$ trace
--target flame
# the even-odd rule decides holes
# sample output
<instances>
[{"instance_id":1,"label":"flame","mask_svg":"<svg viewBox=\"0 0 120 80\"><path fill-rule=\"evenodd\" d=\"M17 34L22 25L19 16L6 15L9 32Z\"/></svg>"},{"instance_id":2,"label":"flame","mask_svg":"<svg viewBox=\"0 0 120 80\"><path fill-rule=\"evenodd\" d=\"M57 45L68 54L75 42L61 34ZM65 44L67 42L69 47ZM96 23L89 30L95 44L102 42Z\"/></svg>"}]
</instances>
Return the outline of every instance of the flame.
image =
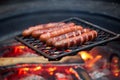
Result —
<instances>
[{"instance_id":1,"label":"flame","mask_svg":"<svg viewBox=\"0 0 120 80\"><path fill-rule=\"evenodd\" d=\"M74 74L78 79L79 77L78 73L71 68L69 68L69 72Z\"/></svg>"},{"instance_id":2,"label":"flame","mask_svg":"<svg viewBox=\"0 0 120 80\"><path fill-rule=\"evenodd\" d=\"M14 53L20 53L24 51L22 50L26 48L26 46L19 45L21 46L15 46L14 49Z\"/></svg>"},{"instance_id":3,"label":"flame","mask_svg":"<svg viewBox=\"0 0 120 80\"><path fill-rule=\"evenodd\" d=\"M39 67L33 68L33 71L37 71L42 69L42 67L41 66L37 66Z\"/></svg>"},{"instance_id":4,"label":"flame","mask_svg":"<svg viewBox=\"0 0 120 80\"><path fill-rule=\"evenodd\" d=\"M82 51L78 53L84 61L91 59L93 59L93 56L89 54L89 53L85 51Z\"/></svg>"},{"instance_id":5,"label":"flame","mask_svg":"<svg viewBox=\"0 0 120 80\"><path fill-rule=\"evenodd\" d=\"M78 73L72 68L68 68L70 69L66 69L65 72L68 74L74 74L76 78L80 79L79 78L79 77Z\"/></svg>"},{"instance_id":6,"label":"flame","mask_svg":"<svg viewBox=\"0 0 120 80\"><path fill-rule=\"evenodd\" d=\"M18 72L18 74L27 74L27 71L29 71L29 68L20 68Z\"/></svg>"},{"instance_id":7,"label":"flame","mask_svg":"<svg viewBox=\"0 0 120 80\"><path fill-rule=\"evenodd\" d=\"M32 72L39 71L43 68L40 66L36 66L38 67L30 68L26 68L28 67L23 68L19 68L18 73L19 74L27 74L28 72Z\"/></svg>"},{"instance_id":8,"label":"flame","mask_svg":"<svg viewBox=\"0 0 120 80\"><path fill-rule=\"evenodd\" d=\"M54 71L58 68L54 67L50 67L49 69L48 67L48 71L50 75L53 75Z\"/></svg>"},{"instance_id":9,"label":"flame","mask_svg":"<svg viewBox=\"0 0 120 80\"><path fill-rule=\"evenodd\" d=\"M102 56L100 55L98 55L94 57L89 53L86 51L80 51L82 52L78 52L78 53L85 62L87 64L85 66L89 68L93 67L93 66L96 62L102 58Z\"/></svg>"},{"instance_id":10,"label":"flame","mask_svg":"<svg viewBox=\"0 0 120 80\"><path fill-rule=\"evenodd\" d=\"M87 67L92 67L94 64L95 63L103 57L101 55L97 55L94 59L90 60L88 64L87 63Z\"/></svg>"}]
</instances>

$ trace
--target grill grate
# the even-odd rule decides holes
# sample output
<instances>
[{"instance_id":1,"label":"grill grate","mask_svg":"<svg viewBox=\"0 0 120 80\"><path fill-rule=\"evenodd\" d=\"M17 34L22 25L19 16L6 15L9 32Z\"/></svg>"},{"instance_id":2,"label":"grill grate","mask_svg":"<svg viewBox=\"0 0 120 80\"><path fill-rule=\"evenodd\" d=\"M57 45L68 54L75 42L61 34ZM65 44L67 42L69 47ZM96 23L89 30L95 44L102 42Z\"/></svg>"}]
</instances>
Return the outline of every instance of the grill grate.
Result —
<instances>
[{"instance_id":1,"label":"grill grate","mask_svg":"<svg viewBox=\"0 0 120 80\"><path fill-rule=\"evenodd\" d=\"M91 41L89 41L85 43L82 45L70 47L66 49L63 49L59 50L54 47L50 47L48 46L44 43L39 40L34 38L30 36L28 37L24 37L21 35L16 36L16 39L21 42L23 43L34 50L38 53L44 56L45 57L46 57L50 60L58 60L62 57L68 55L72 55L73 53L73 55L77 52L81 50L82 50L93 47L100 44L116 39L119 37L119 34L117 34L106 29L105 29L93 24L81 19L74 17L72 18L71 18L61 21L63 22L67 22L65 23L69 22L73 22L78 25L81 25L85 28L89 28L97 31L98 33L98 37L95 39Z\"/></svg>"}]
</instances>

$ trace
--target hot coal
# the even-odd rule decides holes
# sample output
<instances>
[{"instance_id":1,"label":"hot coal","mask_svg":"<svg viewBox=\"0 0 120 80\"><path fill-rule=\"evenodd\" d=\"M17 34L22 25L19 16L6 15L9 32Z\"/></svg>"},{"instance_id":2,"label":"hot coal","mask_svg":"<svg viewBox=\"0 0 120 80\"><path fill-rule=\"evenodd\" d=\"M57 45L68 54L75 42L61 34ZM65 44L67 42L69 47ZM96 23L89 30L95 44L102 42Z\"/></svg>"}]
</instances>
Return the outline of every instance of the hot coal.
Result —
<instances>
[{"instance_id":1,"label":"hot coal","mask_svg":"<svg viewBox=\"0 0 120 80\"><path fill-rule=\"evenodd\" d=\"M56 64L45 64L47 65L39 64L22 64L20 65L21 64L17 65L13 67L14 66L10 67L6 67L6 68L4 67L0 69L1 70L3 71L1 73L0 71L0 76L2 79L3 80L80 80L77 78L83 78L72 68L77 68L81 69L76 65L70 66L66 65L62 65L58 64L54 65ZM79 76L76 76L77 75Z\"/></svg>"},{"instance_id":2,"label":"hot coal","mask_svg":"<svg viewBox=\"0 0 120 80\"><path fill-rule=\"evenodd\" d=\"M89 51L94 57L98 55L102 55L103 56L102 59L101 59L95 63L93 67L92 66L92 70L90 70L90 73L93 74L96 72L96 74L91 77L95 78L95 75L99 76L102 75L98 73L102 73L103 76L96 79L97 80L114 80L112 79L119 80L120 79L120 72L118 72L119 75L118 76L114 76L116 75L111 71L115 71L116 70L113 70L117 68L112 68L111 65L112 65L111 60L114 56L118 57L120 59L119 51L120 53L119 49L120 51L120 45L119 47L120 44L118 42L114 42L114 41L109 43L105 46L99 46L95 47ZM119 71L120 69L120 60L118 63L118 67L119 66L117 70ZM117 64L113 64L113 66L115 65Z\"/></svg>"},{"instance_id":3,"label":"hot coal","mask_svg":"<svg viewBox=\"0 0 120 80\"><path fill-rule=\"evenodd\" d=\"M110 41L107 45L103 46L97 46L88 51L88 50L85 51L89 52L94 58L98 55L102 55L102 58L96 62L95 62L93 67L88 69L89 68L84 67L83 65L85 65L85 61L82 60L79 54L72 56L74 55L66 56L62 57L58 62L60 62L68 64L71 63L69 64L75 63L80 64L80 66L85 68L85 70L89 73L92 78L92 79L99 80L119 80L120 78L119 76L117 77L112 74L110 67L108 64L110 64L111 58L111 56L116 55L119 57L120 57L120 50L119 52L120 48L120 42L118 41L112 41L111 43ZM37 52L35 52L29 48L25 49L23 47L24 45L14 40L10 40L5 43L4 41L4 43L0 45L0 53L1 51L0 55L4 57L32 57L41 56L35 53ZM46 80L46 78L42 77L44 76L33 74L35 73L29 73L29 74L20 78L21 79L25 80L31 78L29 79L33 79L40 80L38 79ZM65 73L58 72L60 77L61 75L61 74L65 76L69 76L69 78L70 78L70 75L66 75ZM0 76L0 80L4 79L3 78L4 77ZM13 71L14 72L10 71L13 73L7 74L8 75L12 74L15 72ZM56 79L56 78L54 75L54 79ZM67 80L72 80L70 79ZM21 50L22 48L22 52ZM14 55L13 53L14 51ZM81 64L82 63L82 66ZM52 80L53 78L51 79Z\"/></svg>"}]
</instances>

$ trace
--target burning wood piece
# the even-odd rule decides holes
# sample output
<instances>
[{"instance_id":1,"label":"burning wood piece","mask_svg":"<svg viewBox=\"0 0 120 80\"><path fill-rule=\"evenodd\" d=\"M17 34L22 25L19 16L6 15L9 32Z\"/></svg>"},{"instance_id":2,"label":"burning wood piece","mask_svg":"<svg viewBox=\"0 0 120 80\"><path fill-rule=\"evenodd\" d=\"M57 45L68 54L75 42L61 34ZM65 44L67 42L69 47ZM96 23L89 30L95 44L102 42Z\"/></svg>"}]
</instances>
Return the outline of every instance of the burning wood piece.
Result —
<instances>
[{"instance_id":1,"label":"burning wood piece","mask_svg":"<svg viewBox=\"0 0 120 80\"><path fill-rule=\"evenodd\" d=\"M46 60L45 58L41 56L39 57L21 57L17 58L13 57L1 58L0 59L0 66L4 66L17 64L22 63L48 63L49 62L47 58Z\"/></svg>"},{"instance_id":2,"label":"burning wood piece","mask_svg":"<svg viewBox=\"0 0 120 80\"><path fill-rule=\"evenodd\" d=\"M80 57L79 55L74 55L76 56L66 56L62 58L59 62L63 63L67 63L76 62L82 63L83 61Z\"/></svg>"}]
</instances>

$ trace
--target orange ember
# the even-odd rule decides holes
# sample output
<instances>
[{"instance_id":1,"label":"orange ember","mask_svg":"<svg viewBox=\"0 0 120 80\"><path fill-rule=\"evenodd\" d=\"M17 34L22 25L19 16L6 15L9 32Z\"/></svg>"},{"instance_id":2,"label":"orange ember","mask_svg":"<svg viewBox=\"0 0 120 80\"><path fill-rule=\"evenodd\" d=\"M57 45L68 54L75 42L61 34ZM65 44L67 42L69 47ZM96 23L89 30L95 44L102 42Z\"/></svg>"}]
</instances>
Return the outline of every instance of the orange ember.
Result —
<instances>
[{"instance_id":1,"label":"orange ember","mask_svg":"<svg viewBox=\"0 0 120 80\"><path fill-rule=\"evenodd\" d=\"M89 53L85 51L82 51L78 53L84 61L91 59L93 59L93 56L89 54Z\"/></svg>"},{"instance_id":2,"label":"orange ember","mask_svg":"<svg viewBox=\"0 0 120 80\"><path fill-rule=\"evenodd\" d=\"M48 71L50 75L53 75L54 71L58 68L54 67L50 67L49 69L48 67Z\"/></svg>"},{"instance_id":3,"label":"orange ember","mask_svg":"<svg viewBox=\"0 0 120 80\"><path fill-rule=\"evenodd\" d=\"M87 67L91 67L94 66L94 62L95 63L103 57L100 55L97 56L93 59L88 62Z\"/></svg>"},{"instance_id":4,"label":"orange ember","mask_svg":"<svg viewBox=\"0 0 120 80\"><path fill-rule=\"evenodd\" d=\"M117 63L115 64L119 63L119 58L117 57L113 57L113 61L112 59L113 63Z\"/></svg>"},{"instance_id":5,"label":"orange ember","mask_svg":"<svg viewBox=\"0 0 120 80\"><path fill-rule=\"evenodd\" d=\"M68 72L74 74L78 79L79 77L78 73L71 68L69 68Z\"/></svg>"},{"instance_id":6,"label":"orange ember","mask_svg":"<svg viewBox=\"0 0 120 80\"><path fill-rule=\"evenodd\" d=\"M114 76L117 77L119 76L119 73L115 72L117 73L114 73Z\"/></svg>"},{"instance_id":7,"label":"orange ember","mask_svg":"<svg viewBox=\"0 0 120 80\"><path fill-rule=\"evenodd\" d=\"M24 46L15 46L14 49L14 53L19 53L23 52L23 49L27 48Z\"/></svg>"},{"instance_id":8,"label":"orange ember","mask_svg":"<svg viewBox=\"0 0 120 80\"><path fill-rule=\"evenodd\" d=\"M19 68L18 74L27 74L27 72L32 72L39 71L43 68L39 66L32 68L26 68L28 67L23 68Z\"/></svg>"},{"instance_id":9,"label":"orange ember","mask_svg":"<svg viewBox=\"0 0 120 80\"><path fill-rule=\"evenodd\" d=\"M18 74L27 74L27 71L29 71L29 68L20 68Z\"/></svg>"},{"instance_id":10,"label":"orange ember","mask_svg":"<svg viewBox=\"0 0 120 80\"><path fill-rule=\"evenodd\" d=\"M39 66L34 68L33 67L33 71L37 71L42 69L43 68Z\"/></svg>"},{"instance_id":11,"label":"orange ember","mask_svg":"<svg viewBox=\"0 0 120 80\"><path fill-rule=\"evenodd\" d=\"M89 67L93 67L96 62L102 58L102 56L101 55L93 56L89 53L86 51L82 51L78 53L85 62L86 63L86 67L91 68Z\"/></svg>"}]
</instances>

